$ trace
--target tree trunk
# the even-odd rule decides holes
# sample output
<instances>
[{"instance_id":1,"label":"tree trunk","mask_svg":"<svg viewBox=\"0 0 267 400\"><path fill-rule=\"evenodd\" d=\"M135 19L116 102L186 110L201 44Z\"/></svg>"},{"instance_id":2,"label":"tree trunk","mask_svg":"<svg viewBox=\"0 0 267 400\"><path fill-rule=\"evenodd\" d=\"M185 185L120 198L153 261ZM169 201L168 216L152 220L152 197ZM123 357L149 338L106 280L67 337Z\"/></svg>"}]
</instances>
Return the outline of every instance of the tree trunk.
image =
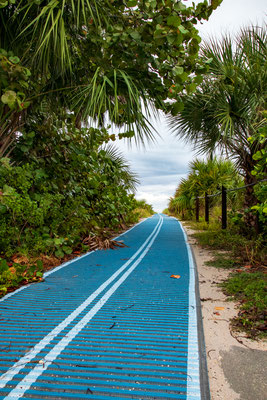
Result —
<instances>
[{"instance_id":1,"label":"tree trunk","mask_svg":"<svg viewBox=\"0 0 267 400\"><path fill-rule=\"evenodd\" d=\"M258 203L257 197L255 196L254 187L255 186L249 186L245 189L244 202L244 209L247 210L254 206ZM257 214L251 211L249 211L245 213L244 220L247 226L251 228L255 233L259 233L259 223ZM249 172L247 172L245 178L245 185L251 185L256 183L257 179Z\"/></svg>"}]
</instances>

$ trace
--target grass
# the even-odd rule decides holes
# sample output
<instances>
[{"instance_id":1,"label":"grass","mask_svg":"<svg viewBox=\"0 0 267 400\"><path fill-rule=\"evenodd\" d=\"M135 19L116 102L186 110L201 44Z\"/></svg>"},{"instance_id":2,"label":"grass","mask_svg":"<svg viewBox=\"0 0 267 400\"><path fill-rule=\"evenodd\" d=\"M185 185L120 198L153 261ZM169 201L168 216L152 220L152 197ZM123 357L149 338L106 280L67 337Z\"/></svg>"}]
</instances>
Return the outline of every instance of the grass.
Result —
<instances>
[{"instance_id":1,"label":"grass","mask_svg":"<svg viewBox=\"0 0 267 400\"><path fill-rule=\"evenodd\" d=\"M225 230L212 228L198 232L193 235L198 241L201 246L207 247L216 250L222 250L230 252L232 257L242 262L251 264L255 266L263 265L266 261L266 252L264 249L264 237L260 235L257 238L251 239L241 235L234 231L230 230ZM192 227L192 228L196 229L195 223Z\"/></svg>"},{"instance_id":2,"label":"grass","mask_svg":"<svg viewBox=\"0 0 267 400\"><path fill-rule=\"evenodd\" d=\"M225 294L229 295L234 299L240 302L240 310L237 317L232 322L233 326L238 329L245 330L250 337L267 337L267 276L262 272L249 273L247 272L237 273L237 272L230 275L230 276L226 281L221 284Z\"/></svg>"},{"instance_id":3,"label":"grass","mask_svg":"<svg viewBox=\"0 0 267 400\"><path fill-rule=\"evenodd\" d=\"M206 265L218 268L228 269L232 269L235 267L241 266L240 265L237 260L235 260L231 257L228 255L222 254L220 253L216 253L213 259L205 262Z\"/></svg>"},{"instance_id":4,"label":"grass","mask_svg":"<svg viewBox=\"0 0 267 400\"><path fill-rule=\"evenodd\" d=\"M193 234L201 246L216 251L213 260L207 261L206 264L217 268L223 268L233 271L225 282L221 285L225 294L239 302L240 306L238 316L232 320L232 326L236 329L245 331L248 337L254 338L267 336L267 289L266 260L265 241L263 235L253 238L248 238L238 233L238 231L230 228L223 231L217 223L212 223L209 225L204 222L197 223L193 222L189 222L191 228L199 231Z\"/></svg>"}]
</instances>

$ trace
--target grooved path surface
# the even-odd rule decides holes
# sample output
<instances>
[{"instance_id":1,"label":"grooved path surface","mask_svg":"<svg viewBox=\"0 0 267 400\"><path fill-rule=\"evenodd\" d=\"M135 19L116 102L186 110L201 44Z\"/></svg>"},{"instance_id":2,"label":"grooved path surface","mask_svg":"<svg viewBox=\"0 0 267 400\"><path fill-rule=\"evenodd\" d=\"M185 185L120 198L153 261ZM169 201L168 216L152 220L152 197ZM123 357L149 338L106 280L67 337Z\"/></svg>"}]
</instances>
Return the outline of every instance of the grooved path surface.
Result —
<instances>
[{"instance_id":1,"label":"grooved path surface","mask_svg":"<svg viewBox=\"0 0 267 400\"><path fill-rule=\"evenodd\" d=\"M178 221L163 215L155 215L136 226L119 237L128 247L113 250L92 252L47 273L44 282L28 286L0 300L0 399L93 399L97 400L116 399L200 399L199 365L194 273L192 258L184 233ZM178 279L170 277L174 275L181 275Z\"/></svg>"}]
</instances>

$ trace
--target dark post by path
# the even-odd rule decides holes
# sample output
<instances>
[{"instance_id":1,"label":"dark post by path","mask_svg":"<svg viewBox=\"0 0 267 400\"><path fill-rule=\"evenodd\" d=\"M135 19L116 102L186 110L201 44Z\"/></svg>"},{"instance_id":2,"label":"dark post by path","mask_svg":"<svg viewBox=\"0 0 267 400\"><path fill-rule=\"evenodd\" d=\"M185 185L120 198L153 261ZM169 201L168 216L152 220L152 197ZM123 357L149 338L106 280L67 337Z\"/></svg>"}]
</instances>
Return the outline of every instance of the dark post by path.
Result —
<instances>
[{"instance_id":1,"label":"dark post by path","mask_svg":"<svg viewBox=\"0 0 267 400\"><path fill-rule=\"evenodd\" d=\"M196 197L196 221L199 222L199 208L200 206L199 201L199 197Z\"/></svg>"},{"instance_id":2,"label":"dark post by path","mask_svg":"<svg viewBox=\"0 0 267 400\"><path fill-rule=\"evenodd\" d=\"M227 191L225 187L223 185L222 188L222 229L226 229L227 227Z\"/></svg>"},{"instance_id":3,"label":"dark post by path","mask_svg":"<svg viewBox=\"0 0 267 400\"><path fill-rule=\"evenodd\" d=\"M207 192L205 192L205 220L208 224L209 222L209 200Z\"/></svg>"}]
</instances>

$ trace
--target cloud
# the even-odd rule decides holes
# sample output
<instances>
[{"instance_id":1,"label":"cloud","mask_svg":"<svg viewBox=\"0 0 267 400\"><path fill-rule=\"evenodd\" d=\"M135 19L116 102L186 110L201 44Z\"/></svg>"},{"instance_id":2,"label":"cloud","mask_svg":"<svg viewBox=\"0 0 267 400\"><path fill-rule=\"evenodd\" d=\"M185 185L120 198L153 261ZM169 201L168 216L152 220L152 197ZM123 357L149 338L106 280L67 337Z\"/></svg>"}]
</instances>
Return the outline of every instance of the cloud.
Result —
<instances>
[{"instance_id":1,"label":"cloud","mask_svg":"<svg viewBox=\"0 0 267 400\"><path fill-rule=\"evenodd\" d=\"M162 126L160 132L164 138L158 139L157 143L146 147L146 149L138 149L134 144L130 150L126 143L119 142L119 147L129 162L133 171L138 174L140 181L140 185L137 190L136 195L137 199L144 199L150 204L152 204L155 211L160 212L167 207L169 198L174 195L176 189L181 178L186 176L188 172L188 164L193 158L193 152L191 148L176 138L171 134L165 125L163 130Z\"/></svg>"},{"instance_id":2,"label":"cloud","mask_svg":"<svg viewBox=\"0 0 267 400\"><path fill-rule=\"evenodd\" d=\"M143 183L143 178L142 183L138 189L136 196L137 199L145 199L148 203L153 205L154 210L157 212L161 212L167 207L168 203L170 197L173 196L176 189L181 179L182 178L186 177L186 174L171 176L166 175L163 180L153 178L151 181Z\"/></svg>"}]
</instances>

